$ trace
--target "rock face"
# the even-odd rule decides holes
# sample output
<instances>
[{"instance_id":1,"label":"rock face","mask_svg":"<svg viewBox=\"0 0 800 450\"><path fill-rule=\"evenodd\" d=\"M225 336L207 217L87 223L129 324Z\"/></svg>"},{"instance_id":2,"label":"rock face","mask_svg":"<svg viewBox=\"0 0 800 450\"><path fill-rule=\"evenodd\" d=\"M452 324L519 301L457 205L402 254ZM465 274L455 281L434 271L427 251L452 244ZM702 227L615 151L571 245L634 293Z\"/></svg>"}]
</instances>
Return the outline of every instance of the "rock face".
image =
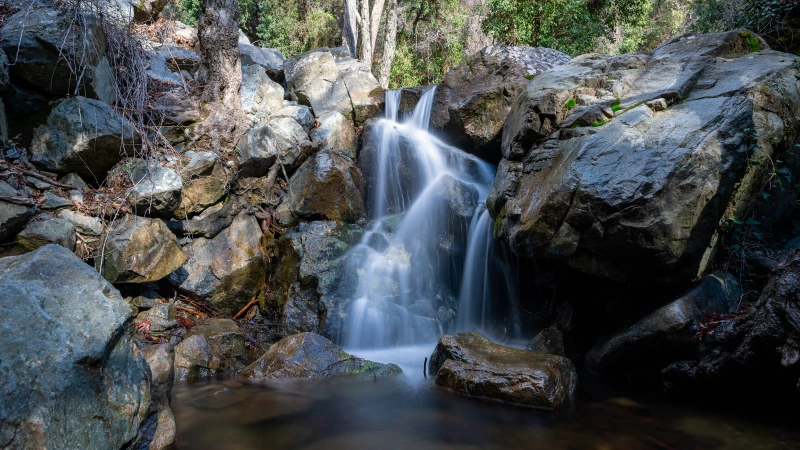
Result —
<instances>
[{"instance_id":1,"label":"rock face","mask_svg":"<svg viewBox=\"0 0 800 450\"><path fill-rule=\"evenodd\" d=\"M615 333L611 336L596 343L586 355L586 367L594 373L604 373L612 370L621 371L634 367L639 368L647 364L656 364L660 368L673 361L693 356L695 344L694 338L699 330L697 324L707 314L725 315L733 311L740 299L740 290L734 277L724 272L718 272L705 278L696 286L677 299L660 308L631 326Z\"/></svg>"},{"instance_id":2,"label":"rock face","mask_svg":"<svg viewBox=\"0 0 800 450\"><path fill-rule=\"evenodd\" d=\"M238 145L236 151L240 176L247 177L257 177L266 175L269 170L279 159L288 173L292 173L304 162L311 152L313 147L305 130L297 121L290 117L279 117L266 122L261 122L243 136Z\"/></svg>"},{"instance_id":3,"label":"rock face","mask_svg":"<svg viewBox=\"0 0 800 450\"><path fill-rule=\"evenodd\" d=\"M633 54L609 57L587 54L537 76L516 100L503 128L502 148L504 159L487 204L497 222L496 230L521 255L564 259L569 265L588 273L624 280L639 276L669 280L692 279L705 272L716 248L715 229L724 217L744 217L759 193L765 170L748 162L768 154L779 158L792 147L800 109L800 99L792 56L766 49L753 54L746 33L731 32L713 35L687 35L669 40L651 54ZM668 110L651 109L646 103L662 98L669 106ZM753 144L759 150L751 155Z\"/></svg>"},{"instance_id":4,"label":"rock face","mask_svg":"<svg viewBox=\"0 0 800 450\"><path fill-rule=\"evenodd\" d=\"M748 310L717 318L711 330L699 337L697 345L697 357L672 364L663 370L664 378L675 381L684 380L704 381L714 383L733 381L736 386L745 382L751 394L758 395L765 392L793 395L796 391L797 369L800 364L800 302L797 295L800 290L800 251L796 251L773 274L757 301Z\"/></svg>"},{"instance_id":5,"label":"rock face","mask_svg":"<svg viewBox=\"0 0 800 450\"><path fill-rule=\"evenodd\" d=\"M186 294L209 302L222 314L233 315L263 288L265 279L265 256L263 248L263 234L255 218L242 211L233 221L231 225L211 239L198 237L183 248L190 257L185 265L170 275L170 281Z\"/></svg>"},{"instance_id":6,"label":"rock face","mask_svg":"<svg viewBox=\"0 0 800 450\"><path fill-rule=\"evenodd\" d=\"M4 399L0 404L0 440L6 448L90 449L121 448L135 438L150 404L150 376L144 360L132 343L133 327L130 308L115 289L95 271L61 245L46 245L31 253L0 259L0 291L4 300L0 303L0 328L13 331L0 335L0 395Z\"/></svg>"},{"instance_id":7,"label":"rock face","mask_svg":"<svg viewBox=\"0 0 800 450\"><path fill-rule=\"evenodd\" d=\"M289 216L306 220L330 220L354 223L365 216L364 195L365 184L362 175L350 158L326 152L321 152L309 158L291 178L289 195L278 210L281 215L281 221L289 223L293 221Z\"/></svg>"},{"instance_id":8,"label":"rock face","mask_svg":"<svg viewBox=\"0 0 800 450\"><path fill-rule=\"evenodd\" d=\"M383 364L365 360L346 353L342 348L325 338L313 333L302 333L289 336L272 345L266 353L242 372L243 375L253 378L280 379L291 378L311 378L353 374L365 374L377 376L384 376L400 374L402 370L394 364Z\"/></svg>"},{"instance_id":9,"label":"rock face","mask_svg":"<svg viewBox=\"0 0 800 450\"><path fill-rule=\"evenodd\" d=\"M357 226L328 221L304 223L293 229L288 230L278 242L277 248L273 250L275 257L270 267L270 291L267 297L267 306L287 335L309 330L336 339L342 337L346 301L354 296L357 285L356 274L347 270L348 251L360 241L363 231Z\"/></svg>"},{"instance_id":10,"label":"rock face","mask_svg":"<svg viewBox=\"0 0 800 450\"><path fill-rule=\"evenodd\" d=\"M87 180L102 181L110 168L120 161L121 157L132 152L139 141L134 128L121 114L102 102L82 97L72 97L61 102L52 111L46 123L36 128L31 145L31 161L45 169L60 173L76 172Z\"/></svg>"},{"instance_id":11,"label":"rock face","mask_svg":"<svg viewBox=\"0 0 800 450\"><path fill-rule=\"evenodd\" d=\"M242 368L245 355L244 333L234 321L229 319L208 319L202 323L192 328L175 348L175 380L192 380L209 377L219 373L233 373Z\"/></svg>"},{"instance_id":12,"label":"rock face","mask_svg":"<svg viewBox=\"0 0 800 450\"><path fill-rule=\"evenodd\" d=\"M2 30L2 40L0 44L7 55L12 55L10 70L11 80L14 84L26 86L52 97L60 98L78 95L97 99L110 105L115 99L115 90L112 69L106 57L106 38L98 24L89 17L83 26L73 26L74 17L68 11L55 8L23 8L23 10L9 18ZM73 72L64 58L72 62L83 61L86 70Z\"/></svg>"},{"instance_id":13,"label":"rock face","mask_svg":"<svg viewBox=\"0 0 800 450\"><path fill-rule=\"evenodd\" d=\"M165 277L183 265L188 256L181 249L174 235L161 220L144 218L133 216L127 216L124 221L109 232L101 258L96 258L98 269L107 280L113 283L145 283L157 281Z\"/></svg>"},{"instance_id":14,"label":"rock face","mask_svg":"<svg viewBox=\"0 0 800 450\"><path fill-rule=\"evenodd\" d=\"M568 55L548 48L516 47L501 45L490 45L447 73L437 90L431 115L431 127L441 130L449 142L494 163L500 160L501 156L497 151L500 141L503 124L515 99L525 88L533 77L546 70L571 61ZM414 102L420 97L418 92Z\"/></svg>"},{"instance_id":15,"label":"rock face","mask_svg":"<svg viewBox=\"0 0 800 450\"><path fill-rule=\"evenodd\" d=\"M180 207L183 185L182 179L175 170L161 166L156 160L144 160L136 158L130 161L126 168L134 185L127 199L137 214L166 214L171 213Z\"/></svg>"},{"instance_id":16,"label":"rock face","mask_svg":"<svg viewBox=\"0 0 800 450\"><path fill-rule=\"evenodd\" d=\"M502 346L490 341L476 332L469 332L442 336L430 358L429 374L436 376L436 384L463 394L511 403L550 409L556 408L567 402L575 390L577 382L577 374L572 363L566 358L550 354L520 350Z\"/></svg>"}]
</instances>

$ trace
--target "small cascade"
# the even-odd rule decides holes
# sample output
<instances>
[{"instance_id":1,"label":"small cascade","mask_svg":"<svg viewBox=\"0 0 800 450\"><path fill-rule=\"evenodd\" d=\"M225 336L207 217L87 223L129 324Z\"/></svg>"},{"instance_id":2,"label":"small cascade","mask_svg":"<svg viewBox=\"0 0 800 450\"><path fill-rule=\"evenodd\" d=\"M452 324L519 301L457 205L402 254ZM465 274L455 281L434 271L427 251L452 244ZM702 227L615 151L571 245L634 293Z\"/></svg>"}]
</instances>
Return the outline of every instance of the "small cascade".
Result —
<instances>
[{"instance_id":1,"label":"small cascade","mask_svg":"<svg viewBox=\"0 0 800 450\"><path fill-rule=\"evenodd\" d=\"M429 88L422 95L414 110L402 118L399 111L400 91L387 91L386 96L386 116L375 123L372 135L374 149L372 169L373 180L368 203L373 224L355 248L350 269L358 274L357 296L349 305L343 344L352 349L377 348L433 341L446 332L489 327L493 318L490 304L498 298L509 301L513 310L516 300L516 279L494 241L491 220L483 202L492 186L495 170L493 166L444 142L427 132L436 88Z\"/></svg>"}]
</instances>

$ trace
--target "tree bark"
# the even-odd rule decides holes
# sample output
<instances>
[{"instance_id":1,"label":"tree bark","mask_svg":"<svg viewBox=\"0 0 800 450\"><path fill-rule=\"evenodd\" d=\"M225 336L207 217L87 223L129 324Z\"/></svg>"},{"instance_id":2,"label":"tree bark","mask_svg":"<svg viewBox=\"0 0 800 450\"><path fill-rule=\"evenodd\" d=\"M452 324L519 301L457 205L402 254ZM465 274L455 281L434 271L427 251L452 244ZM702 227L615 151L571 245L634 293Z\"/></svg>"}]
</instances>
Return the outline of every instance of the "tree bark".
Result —
<instances>
[{"instance_id":1,"label":"tree bark","mask_svg":"<svg viewBox=\"0 0 800 450\"><path fill-rule=\"evenodd\" d=\"M385 0L373 0L373 4L371 14L370 26L371 40L370 40L374 53L377 42L378 36L378 32L380 25L380 21L383 14L384 4L385 6Z\"/></svg>"},{"instance_id":2,"label":"tree bark","mask_svg":"<svg viewBox=\"0 0 800 450\"><path fill-rule=\"evenodd\" d=\"M390 0L387 15L386 29L385 36L385 40L379 75L379 83L383 89L387 89L389 84L389 79L394 57L396 42L397 25L398 21L397 0Z\"/></svg>"},{"instance_id":3,"label":"tree bark","mask_svg":"<svg viewBox=\"0 0 800 450\"><path fill-rule=\"evenodd\" d=\"M343 33L343 42L348 48L351 57L356 59L357 55L358 35L358 23L357 0L345 0L344 10Z\"/></svg>"},{"instance_id":4,"label":"tree bark","mask_svg":"<svg viewBox=\"0 0 800 450\"><path fill-rule=\"evenodd\" d=\"M361 54L360 60L369 67L371 68L372 62L373 45L371 39L371 24L369 6L369 0L361 0L361 6L360 20L361 30Z\"/></svg>"}]
</instances>

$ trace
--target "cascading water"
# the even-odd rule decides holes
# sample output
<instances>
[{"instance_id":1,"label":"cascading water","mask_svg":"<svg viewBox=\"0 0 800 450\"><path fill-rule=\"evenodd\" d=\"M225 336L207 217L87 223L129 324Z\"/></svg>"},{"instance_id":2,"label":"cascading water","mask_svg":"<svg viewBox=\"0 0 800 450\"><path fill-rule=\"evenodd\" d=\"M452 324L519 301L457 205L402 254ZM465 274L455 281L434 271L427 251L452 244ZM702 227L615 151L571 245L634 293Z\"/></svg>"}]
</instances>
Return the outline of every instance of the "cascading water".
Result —
<instances>
[{"instance_id":1,"label":"cascading water","mask_svg":"<svg viewBox=\"0 0 800 450\"><path fill-rule=\"evenodd\" d=\"M373 182L369 204L373 225L353 250L358 256L350 269L357 271L359 282L357 298L350 304L345 331L345 345L355 350L435 341L442 333L487 327L492 319L491 298L499 294L515 309L517 298L515 278L500 249L495 248L490 217L483 203L492 185L495 169L490 164L445 143L427 132L435 90L431 88L423 93L414 110L404 118L398 117L400 91L387 91L386 96L386 118L376 121L372 135L374 149L372 169ZM510 332L519 332L519 324L512 324Z\"/></svg>"}]
</instances>

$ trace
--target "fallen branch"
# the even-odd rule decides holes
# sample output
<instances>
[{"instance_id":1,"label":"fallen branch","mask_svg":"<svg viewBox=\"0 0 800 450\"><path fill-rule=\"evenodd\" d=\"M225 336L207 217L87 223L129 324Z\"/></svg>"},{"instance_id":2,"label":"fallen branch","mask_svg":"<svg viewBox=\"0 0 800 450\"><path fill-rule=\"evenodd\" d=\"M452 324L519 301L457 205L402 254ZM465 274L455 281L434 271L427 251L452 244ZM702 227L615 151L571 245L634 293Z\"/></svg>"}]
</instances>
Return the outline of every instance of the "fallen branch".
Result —
<instances>
[{"instance_id":1,"label":"fallen branch","mask_svg":"<svg viewBox=\"0 0 800 450\"><path fill-rule=\"evenodd\" d=\"M17 171L21 173L38 179L46 182L54 186L63 188L71 190L78 189L75 186L62 183L53 180L48 177L37 172L10 165L5 163L0 162L0 168Z\"/></svg>"},{"instance_id":2,"label":"fallen branch","mask_svg":"<svg viewBox=\"0 0 800 450\"><path fill-rule=\"evenodd\" d=\"M258 303L258 301L259 301L257 297L255 297L249 301L237 314L233 316L233 320L237 319L245 313L249 308Z\"/></svg>"}]
</instances>

